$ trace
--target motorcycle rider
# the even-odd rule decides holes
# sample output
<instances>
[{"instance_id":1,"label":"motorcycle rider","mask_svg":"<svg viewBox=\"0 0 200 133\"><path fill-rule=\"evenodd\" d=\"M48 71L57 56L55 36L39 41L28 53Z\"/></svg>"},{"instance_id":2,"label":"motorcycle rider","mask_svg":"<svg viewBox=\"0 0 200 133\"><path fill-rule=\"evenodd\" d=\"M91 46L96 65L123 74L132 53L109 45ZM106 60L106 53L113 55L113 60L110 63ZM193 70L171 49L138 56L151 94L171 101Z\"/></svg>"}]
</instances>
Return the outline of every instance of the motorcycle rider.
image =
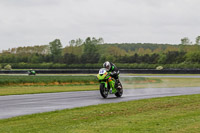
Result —
<instances>
[{"instance_id":1,"label":"motorcycle rider","mask_svg":"<svg viewBox=\"0 0 200 133\"><path fill-rule=\"evenodd\" d=\"M28 75L36 75L36 74L35 70L31 69L29 70L28 71Z\"/></svg>"},{"instance_id":2,"label":"motorcycle rider","mask_svg":"<svg viewBox=\"0 0 200 133\"><path fill-rule=\"evenodd\" d=\"M121 89L121 86L118 84L121 84L119 80L119 72L120 74L119 70L112 62L106 61L103 65L104 69L105 67L107 72L111 72L111 77L113 77L116 81L115 87L119 89Z\"/></svg>"}]
</instances>

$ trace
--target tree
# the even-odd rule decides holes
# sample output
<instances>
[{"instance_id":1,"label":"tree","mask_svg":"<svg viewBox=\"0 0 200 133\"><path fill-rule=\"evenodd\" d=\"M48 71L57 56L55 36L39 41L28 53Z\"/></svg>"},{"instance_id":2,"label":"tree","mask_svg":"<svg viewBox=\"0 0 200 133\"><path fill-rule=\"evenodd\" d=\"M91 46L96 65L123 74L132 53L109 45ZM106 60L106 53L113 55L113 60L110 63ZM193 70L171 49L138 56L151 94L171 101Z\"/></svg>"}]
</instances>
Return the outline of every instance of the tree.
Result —
<instances>
[{"instance_id":1,"label":"tree","mask_svg":"<svg viewBox=\"0 0 200 133\"><path fill-rule=\"evenodd\" d=\"M81 46L83 44L83 40L79 38L77 39L76 39L75 44L76 48L78 46Z\"/></svg>"},{"instance_id":2,"label":"tree","mask_svg":"<svg viewBox=\"0 0 200 133\"><path fill-rule=\"evenodd\" d=\"M37 54L33 54L31 57L30 55L29 62L34 63L42 63L42 57L44 56Z\"/></svg>"},{"instance_id":3,"label":"tree","mask_svg":"<svg viewBox=\"0 0 200 133\"><path fill-rule=\"evenodd\" d=\"M144 54L150 54L148 55L152 54L152 50L148 48L144 50Z\"/></svg>"},{"instance_id":4,"label":"tree","mask_svg":"<svg viewBox=\"0 0 200 133\"><path fill-rule=\"evenodd\" d=\"M191 52L193 51L189 52L186 54L186 60L187 62L196 63L200 63L200 52L194 51L196 52Z\"/></svg>"},{"instance_id":5,"label":"tree","mask_svg":"<svg viewBox=\"0 0 200 133\"><path fill-rule=\"evenodd\" d=\"M70 54L66 53L64 56L64 63L69 64L71 64L76 63L74 64L78 63L78 59L77 56L71 53Z\"/></svg>"},{"instance_id":6,"label":"tree","mask_svg":"<svg viewBox=\"0 0 200 133\"><path fill-rule=\"evenodd\" d=\"M63 50L63 55L67 54L66 53L75 55L79 57L81 56L83 51L82 48L83 40L79 38L80 39L72 40L68 43L71 45L65 47Z\"/></svg>"},{"instance_id":7,"label":"tree","mask_svg":"<svg viewBox=\"0 0 200 133\"><path fill-rule=\"evenodd\" d=\"M103 38L99 38L98 40L97 38L97 43L99 44L103 44L104 42ZM95 39L95 38L94 37L94 39Z\"/></svg>"},{"instance_id":8,"label":"tree","mask_svg":"<svg viewBox=\"0 0 200 133\"><path fill-rule=\"evenodd\" d=\"M196 45L200 45L200 36L197 36L196 39Z\"/></svg>"},{"instance_id":9,"label":"tree","mask_svg":"<svg viewBox=\"0 0 200 133\"><path fill-rule=\"evenodd\" d=\"M144 55L144 50L145 52L144 48L139 48L137 52L139 55Z\"/></svg>"},{"instance_id":10,"label":"tree","mask_svg":"<svg viewBox=\"0 0 200 133\"><path fill-rule=\"evenodd\" d=\"M70 46L75 46L75 42L76 44L75 40L72 40L69 42Z\"/></svg>"},{"instance_id":11,"label":"tree","mask_svg":"<svg viewBox=\"0 0 200 133\"><path fill-rule=\"evenodd\" d=\"M181 44L184 45L188 45L192 44L189 39L188 37L185 37L181 39Z\"/></svg>"},{"instance_id":12,"label":"tree","mask_svg":"<svg viewBox=\"0 0 200 133\"><path fill-rule=\"evenodd\" d=\"M129 63L141 63L140 56L136 53L132 56L130 56Z\"/></svg>"},{"instance_id":13,"label":"tree","mask_svg":"<svg viewBox=\"0 0 200 133\"><path fill-rule=\"evenodd\" d=\"M100 56L99 63L104 63L106 59L107 56L103 54L103 55Z\"/></svg>"},{"instance_id":14,"label":"tree","mask_svg":"<svg viewBox=\"0 0 200 133\"><path fill-rule=\"evenodd\" d=\"M84 48L83 49L83 53L81 57L81 62L84 63L97 63L99 60L100 55L99 55L96 45L100 43L99 41L100 40L93 37L92 39L89 37L88 37L83 44Z\"/></svg>"},{"instance_id":15,"label":"tree","mask_svg":"<svg viewBox=\"0 0 200 133\"><path fill-rule=\"evenodd\" d=\"M154 50L153 53L160 54L161 54L163 50L162 49L160 45L159 47Z\"/></svg>"},{"instance_id":16,"label":"tree","mask_svg":"<svg viewBox=\"0 0 200 133\"><path fill-rule=\"evenodd\" d=\"M177 62L176 58L179 56L179 52L177 51L169 51L166 55L166 60L165 61L167 62L164 62L168 64L175 63Z\"/></svg>"},{"instance_id":17,"label":"tree","mask_svg":"<svg viewBox=\"0 0 200 133\"><path fill-rule=\"evenodd\" d=\"M146 54L140 57L141 62L146 63L152 63L150 62L150 58L149 54Z\"/></svg>"},{"instance_id":18,"label":"tree","mask_svg":"<svg viewBox=\"0 0 200 133\"><path fill-rule=\"evenodd\" d=\"M158 61L159 64L165 64L166 62L167 57L166 56L165 54L160 54Z\"/></svg>"},{"instance_id":19,"label":"tree","mask_svg":"<svg viewBox=\"0 0 200 133\"><path fill-rule=\"evenodd\" d=\"M69 42L70 46L74 46L72 47L76 46L77 47L82 45L83 44L83 40L79 38L75 40L72 40Z\"/></svg>"},{"instance_id":20,"label":"tree","mask_svg":"<svg viewBox=\"0 0 200 133\"><path fill-rule=\"evenodd\" d=\"M164 51L164 53L167 53L171 51L179 51L178 47L175 47L171 45L169 45L169 47L168 45Z\"/></svg>"},{"instance_id":21,"label":"tree","mask_svg":"<svg viewBox=\"0 0 200 133\"><path fill-rule=\"evenodd\" d=\"M59 39L55 39L55 40L49 43L51 54L54 62L59 62L60 59L62 55L62 45Z\"/></svg>"},{"instance_id":22,"label":"tree","mask_svg":"<svg viewBox=\"0 0 200 133\"><path fill-rule=\"evenodd\" d=\"M8 65L4 66L4 69L7 70L12 70L12 69L11 65L7 64Z\"/></svg>"},{"instance_id":23,"label":"tree","mask_svg":"<svg viewBox=\"0 0 200 133\"><path fill-rule=\"evenodd\" d=\"M156 64L157 63L159 58L159 54L153 53L155 54L152 54L149 60L150 63L152 64Z\"/></svg>"},{"instance_id":24,"label":"tree","mask_svg":"<svg viewBox=\"0 0 200 133\"><path fill-rule=\"evenodd\" d=\"M126 51L122 49L118 48L120 47L114 46L110 46L108 49L108 53L116 57L118 56L122 56L126 55Z\"/></svg>"}]
</instances>

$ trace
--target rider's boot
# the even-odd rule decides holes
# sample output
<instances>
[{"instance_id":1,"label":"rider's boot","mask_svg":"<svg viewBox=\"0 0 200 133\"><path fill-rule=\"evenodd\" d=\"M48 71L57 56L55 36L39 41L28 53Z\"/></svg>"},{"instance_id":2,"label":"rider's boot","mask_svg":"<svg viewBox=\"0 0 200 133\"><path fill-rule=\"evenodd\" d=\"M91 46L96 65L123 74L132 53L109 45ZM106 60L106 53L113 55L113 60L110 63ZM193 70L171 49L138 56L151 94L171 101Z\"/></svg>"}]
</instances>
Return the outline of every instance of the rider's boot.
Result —
<instances>
[{"instance_id":1,"label":"rider's boot","mask_svg":"<svg viewBox=\"0 0 200 133\"><path fill-rule=\"evenodd\" d=\"M115 87L116 88L120 90L122 89L121 84L118 78L117 80L116 78Z\"/></svg>"}]
</instances>

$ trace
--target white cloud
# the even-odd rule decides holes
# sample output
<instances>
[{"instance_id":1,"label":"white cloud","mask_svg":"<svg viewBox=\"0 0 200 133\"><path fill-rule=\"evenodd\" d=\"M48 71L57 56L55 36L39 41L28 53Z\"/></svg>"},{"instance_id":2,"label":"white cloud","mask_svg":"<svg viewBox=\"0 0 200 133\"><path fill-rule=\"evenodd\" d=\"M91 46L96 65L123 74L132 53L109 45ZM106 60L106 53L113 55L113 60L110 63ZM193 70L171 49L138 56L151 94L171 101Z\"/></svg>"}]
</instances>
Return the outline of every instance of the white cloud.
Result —
<instances>
[{"instance_id":1,"label":"white cloud","mask_svg":"<svg viewBox=\"0 0 200 133\"><path fill-rule=\"evenodd\" d=\"M199 35L200 28L199 24L200 20L199 14L200 8L199 9L200 1L198 0L139 0L66 0L22 0L18 1L14 0L0 0L0 31L1 49L5 49L15 47L29 45L38 45L47 44L51 41L57 38L62 40L64 47L72 39L81 38L85 38L88 36L103 37L106 42L142 42L169 43L179 43L181 38L187 36L192 40Z\"/></svg>"}]
</instances>

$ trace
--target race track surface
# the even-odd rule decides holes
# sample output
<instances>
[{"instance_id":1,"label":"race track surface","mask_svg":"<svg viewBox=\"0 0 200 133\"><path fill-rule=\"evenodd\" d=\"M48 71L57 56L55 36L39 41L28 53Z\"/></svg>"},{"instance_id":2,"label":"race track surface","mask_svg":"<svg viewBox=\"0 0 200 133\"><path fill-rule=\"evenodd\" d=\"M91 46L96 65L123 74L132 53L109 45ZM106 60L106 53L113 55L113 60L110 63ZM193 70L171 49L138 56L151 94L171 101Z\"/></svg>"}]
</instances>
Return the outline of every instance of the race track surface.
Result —
<instances>
[{"instance_id":1,"label":"race track surface","mask_svg":"<svg viewBox=\"0 0 200 133\"><path fill-rule=\"evenodd\" d=\"M36 94L20 95L0 96L0 119L8 118L16 116L29 114L45 112L58 110L77 107L78 107L101 104L118 102L134 100L150 98L158 97L171 96L181 95L196 94L200 94L200 88L198 87L188 87L184 88L159 88L137 89L125 89L124 92L123 96L121 98L117 98L113 95L109 95L108 99L103 99L100 94L99 91L89 91L73 92L51 93Z\"/></svg>"}]
</instances>

